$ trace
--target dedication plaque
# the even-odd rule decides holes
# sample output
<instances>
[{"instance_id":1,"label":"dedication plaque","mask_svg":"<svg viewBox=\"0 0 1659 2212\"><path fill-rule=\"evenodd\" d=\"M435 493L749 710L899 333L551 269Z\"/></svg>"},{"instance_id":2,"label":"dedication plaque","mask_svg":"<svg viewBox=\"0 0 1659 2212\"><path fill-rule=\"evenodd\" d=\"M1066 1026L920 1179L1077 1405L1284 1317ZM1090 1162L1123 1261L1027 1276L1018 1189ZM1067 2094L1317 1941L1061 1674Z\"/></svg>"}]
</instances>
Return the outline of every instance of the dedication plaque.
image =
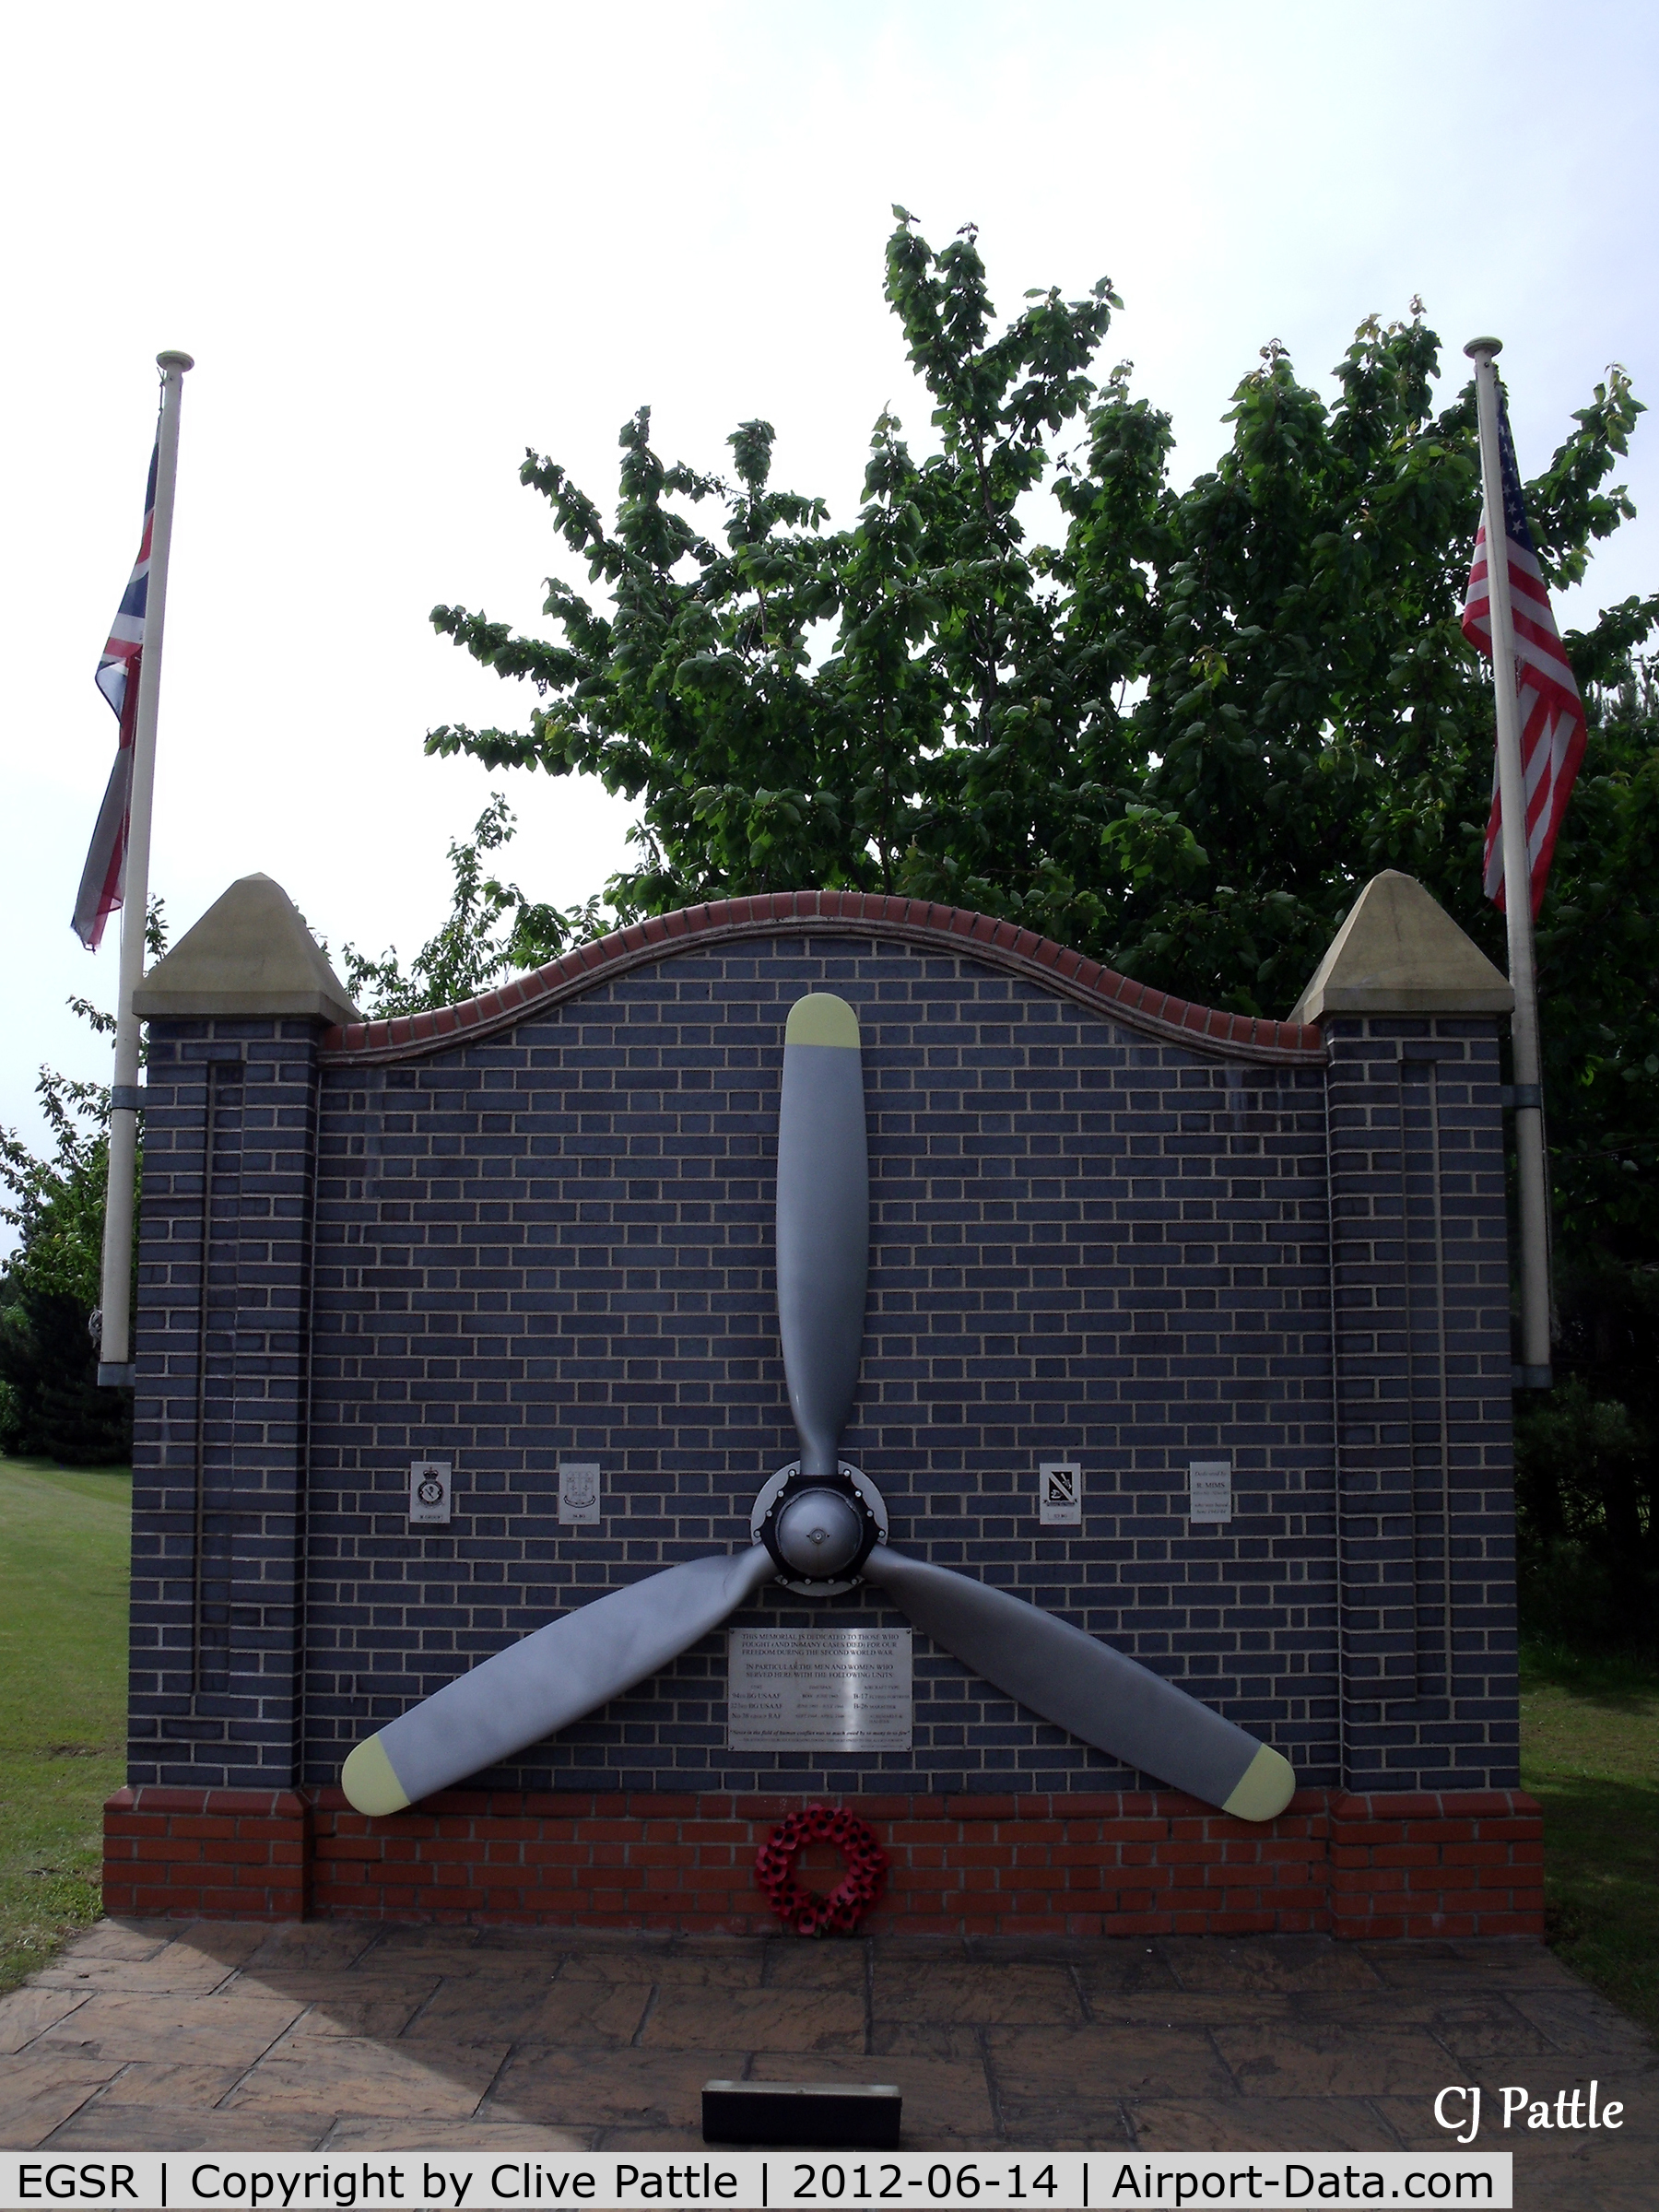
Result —
<instances>
[{"instance_id":1,"label":"dedication plaque","mask_svg":"<svg viewBox=\"0 0 1659 2212\"><path fill-rule=\"evenodd\" d=\"M1229 1524L1232 1517L1232 1463L1229 1461L1190 1462L1190 1497L1189 1518L1191 1523Z\"/></svg>"},{"instance_id":2,"label":"dedication plaque","mask_svg":"<svg viewBox=\"0 0 1659 2212\"><path fill-rule=\"evenodd\" d=\"M907 1629L752 1629L729 1630L728 1748L736 1749L818 1750L909 1750L912 1747L912 1631Z\"/></svg>"}]
</instances>

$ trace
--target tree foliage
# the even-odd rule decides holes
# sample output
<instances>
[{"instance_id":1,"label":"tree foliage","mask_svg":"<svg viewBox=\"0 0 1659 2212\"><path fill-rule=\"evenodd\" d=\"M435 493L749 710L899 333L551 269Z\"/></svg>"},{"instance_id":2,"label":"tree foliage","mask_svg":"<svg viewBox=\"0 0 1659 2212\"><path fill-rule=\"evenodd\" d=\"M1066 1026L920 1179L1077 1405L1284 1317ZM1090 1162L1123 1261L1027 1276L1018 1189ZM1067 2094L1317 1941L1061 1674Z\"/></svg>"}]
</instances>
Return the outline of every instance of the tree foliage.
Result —
<instances>
[{"instance_id":1,"label":"tree foliage","mask_svg":"<svg viewBox=\"0 0 1659 2212\"><path fill-rule=\"evenodd\" d=\"M0 1265L0 1451L41 1454L69 1464L114 1464L131 1455L130 1402L120 1390L99 1388L93 1321L100 1300L111 1099L109 1085L73 1078L42 1065L35 1087L49 1136L49 1150L38 1155L12 1129L0 1132L0 1219L15 1231L18 1243ZM116 1018L75 995L66 1003L98 1035L113 1035ZM160 900L151 900L147 918L147 947L153 958L166 949L166 923ZM133 1265L136 1265L137 1229L135 1207Z\"/></svg>"},{"instance_id":2,"label":"tree foliage","mask_svg":"<svg viewBox=\"0 0 1659 2212\"><path fill-rule=\"evenodd\" d=\"M1157 985L1246 1013L1286 1013L1365 880L1385 866L1417 875L1501 964L1503 929L1478 880L1493 754L1490 678L1458 627L1480 498L1473 383L1437 400L1442 347L1414 300L1406 321L1361 323L1323 397L1272 342L1234 391L1228 451L1183 490L1171 478L1171 419L1133 391L1130 363L1093 375L1119 300L1104 278L1082 300L1038 291L998 330L972 226L936 253L898 209L885 290L930 402L934 450L918 458L891 411L877 420L858 517L831 530L824 501L771 486L772 426L740 424L724 478L660 460L643 407L625 427L615 519L534 451L521 469L605 602L550 579L544 608L559 634L543 641L459 606L434 609L438 630L536 698L524 730L438 728L427 750L599 780L639 805L635 860L607 888L623 919L715 896L808 886L895 889L1010 916ZM1564 1222L1659 1248L1650 1162L1659 1122L1656 718L1641 649L1659 618L1658 595L1615 606L1566 641L1590 708L1590 753L1559 847L1538 944ZM1612 476L1641 406L1613 367L1526 494L1545 572L1558 588L1583 577L1593 548L1634 512ZM1030 535L1046 511L1052 543Z\"/></svg>"},{"instance_id":3,"label":"tree foliage","mask_svg":"<svg viewBox=\"0 0 1659 2212\"><path fill-rule=\"evenodd\" d=\"M1659 1645L1659 1267L1617 1264L1603 1247L1573 1249L1559 1268L1557 1288L1561 1317L1557 1388L1521 1403L1517 1434L1517 1489L1524 1614L1535 1630L1573 1643Z\"/></svg>"},{"instance_id":4,"label":"tree foliage","mask_svg":"<svg viewBox=\"0 0 1659 2212\"><path fill-rule=\"evenodd\" d=\"M50 1152L36 1156L13 1131L0 1132L0 1185L8 1193L0 1218L18 1233L19 1243L0 1269L0 1450L38 1453L74 1464L97 1464L123 1459L128 1448L129 1425L120 1393L97 1388L97 1353L88 1323L100 1301L104 1208L108 1170L109 1087L68 1078L42 1066L36 1088L50 1135ZM113 1020L80 1001L70 1001L101 1030L113 1030Z\"/></svg>"},{"instance_id":5,"label":"tree foliage","mask_svg":"<svg viewBox=\"0 0 1659 2212\"><path fill-rule=\"evenodd\" d=\"M724 476L663 462L642 407L625 427L614 516L535 451L521 469L597 593L548 581L546 641L460 606L434 609L436 629L535 699L524 727L432 730L427 750L599 781L637 806L634 861L607 888L621 918L751 890L843 886L934 898L1010 917L1179 994L1252 1014L1288 1013L1365 880L1389 866L1417 876L1500 966L1504 924L1480 890L1494 738L1490 674L1458 626L1481 497L1473 382L1442 391L1442 345L1414 299L1404 319L1362 321L1322 393L1270 342L1233 392L1227 450L1183 488L1171 475L1171 418L1134 389L1131 363L1096 369L1120 301L1106 278L1081 299L1036 290L999 326L972 225L937 252L897 208L884 288L931 410L927 452L914 451L890 409L877 419L858 514L834 528L823 500L772 486L771 424L739 424ZM1547 1539L1571 1542L1585 1515L1659 1547L1651 1482L1614 1502L1607 1486L1659 1449L1659 1410L1637 1376L1659 1240L1659 708L1647 648L1659 617L1655 594L1613 606L1564 640L1587 703L1589 750L1559 843L1537 943L1562 1293L1561 1359L1605 1414L1576 1427L1606 1437ZM1641 408L1622 369L1611 366L1524 493L1544 572L1557 591L1585 578L1594 549L1634 512L1615 474Z\"/></svg>"}]
</instances>

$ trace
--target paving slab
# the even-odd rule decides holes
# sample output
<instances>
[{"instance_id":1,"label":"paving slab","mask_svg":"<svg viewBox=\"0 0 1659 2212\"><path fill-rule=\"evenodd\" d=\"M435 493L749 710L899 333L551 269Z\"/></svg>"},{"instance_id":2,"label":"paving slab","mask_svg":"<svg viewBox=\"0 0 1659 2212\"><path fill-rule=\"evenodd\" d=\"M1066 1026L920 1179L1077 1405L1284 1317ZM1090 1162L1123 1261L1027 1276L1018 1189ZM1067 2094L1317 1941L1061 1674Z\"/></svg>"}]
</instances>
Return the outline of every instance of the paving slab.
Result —
<instances>
[{"instance_id":1,"label":"paving slab","mask_svg":"<svg viewBox=\"0 0 1659 2212\"><path fill-rule=\"evenodd\" d=\"M594 1955L580 1953L565 1958L558 1971L560 1983L604 1983L628 1987L649 1986L713 1990L759 1988L761 1984L767 1963L760 1945L743 1955L658 1952L641 1959L611 1949ZM857 1980L862 1986L863 1961L848 1961L858 1968Z\"/></svg>"},{"instance_id":2,"label":"paving slab","mask_svg":"<svg viewBox=\"0 0 1659 2212\"><path fill-rule=\"evenodd\" d=\"M31 2048L0 2062L0 2148L32 2148L45 2142L118 2072L118 2062L100 2064L98 2060L62 2052Z\"/></svg>"},{"instance_id":3,"label":"paving slab","mask_svg":"<svg viewBox=\"0 0 1659 2212\"><path fill-rule=\"evenodd\" d=\"M1425 2025L1393 2025L1376 2018L1328 2018L1277 2020L1270 2025L1218 2028L1211 2031L1216 2050L1243 2093L1268 2097L1417 2095L1430 2100L1447 2081L1461 2079L1463 2071Z\"/></svg>"},{"instance_id":4,"label":"paving slab","mask_svg":"<svg viewBox=\"0 0 1659 2212\"><path fill-rule=\"evenodd\" d=\"M335 2117L371 2112L387 2118L471 2118L508 2056L511 2045L426 2046L403 2041L339 2036L308 2038L286 2037L245 2074L225 2100L222 2110L247 2113L322 2111Z\"/></svg>"},{"instance_id":5,"label":"paving slab","mask_svg":"<svg viewBox=\"0 0 1659 2212\"><path fill-rule=\"evenodd\" d=\"M183 1922L172 1920L125 1920L107 1918L94 1924L53 1963L58 1965L72 1958L82 1962L90 1958L117 1957L141 1958L152 1956L171 1943L188 1937L194 1931L218 1927L219 1924ZM281 1924L297 1926L306 1924Z\"/></svg>"},{"instance_id":6,"label":"paving slab","mask_svg":"<svg viewBox=\"0 0 1659 2212\"><path fill-rule=\"evenodd\" d=\"M115 2095L114 2082L119 2082L118 2101L124 2107L175 2112L213 2109L224 2103L248 2069L242 2066L177 2064L164 2058L129 2062L112 2077L111 2095Z\"/></svg>"},{"instance_id":7,"label":"paving slab","mask_svg":"<svg viewBox=\"0 0 1659 2212\"><path fill-rule=\"evenodd\" d=\"M425 2119L420 2125L418 2148L436 2151L511 2153L514 2151L581 2153L602 2147L600 2130L562 2128L514 2123L495 2118L455 2121ZM327 2139L328 2150L382 2149L396 2151L408 2147L408 2123L379 2116L338 2121Z\"/></svg>"},{"instance_id":8,"label":"paving slab","mask_svg":"<svg viewBox=\"0 0 1659 2212\"><path fill-rule=\"evenodd\" d=\"M705 2079L742 2077L750 2055L741 2051L692 2053L631 2048L606 2053L603 2065L591 2048L517 2053L500 2075L489 2100L492 2116L541 2122L563 2127L624 2130L629 2147L641 2136L676 2128L700 2130L700 2093Z\"/></svg>"},{"instance_id":9,"label":"paving slab","mask_svg":"<svg viewBox=\"0 0 1659 2212\"><path fill-rule=\"evenodd\" d=\"M1432 1939L1356 1945L1353 1950L1373 1970L1382 1986L1426 1991L1437 1986L1462 1986L1472 1973L1485 1985L1559 1987L1564 1984L1583 1988L1545 1946L1528 1941L1486 1942Z\"/></svg>"},{"instance_id":10,"label":"paving slab","mask_svg":"<svg viewBox=\"0 0 1659 2212\"><path fill-rule=\"evenodd\" d=\"M1096 2114L1103 2100L1135 2100L1194 2095L1225 2096L1237 2094L1237 2085L1218 2053L1216 2034L1200 2027L1109 2026L1094 2023L1077 2028L992 2028L985 2032L990 2062L1004 2112L1015 2105L1053 2107L1057 2128L1069 2110Z\"/></svg>"},{"instance_id":11,"label":"paving slab","mask_svg":"<svg viewBox=\"0 0 1659 2212\"><path fill-rule=\"evenodd\" d=\"M267 1940L267 1929L256 1924L205 1923L150 1923L171 1931L166 1940L116 1939L124 1935L136 1938L138 1924L101 1924L94 1937L107 1929L111 1938L92 1947L92 1938L54 1958L32 1981L37 1985L91 1990L204 1994L222 1986Z\"/></svg>"},{"instance_id":12,"label":"paving slab","mask_svg":"<svg viewBox=\"0 0 1659 2212\"><path fill-rule=\"evenodd\" d=\"M637 2040L643 2047L692 2051L706 2044L716 2023L721 2040L747 2050L794 2054L837 2053L863 2057L865 2048L865 2009L862 1990L798 1988L724 1990L715 1998L707 1990L681 1988L664 1989L641 2023Z\"/></svg>"},{"instance_id":13,"label":"paving slab","mask_svg":"<svg viewBox=\"0 0 1659 2212\"><path fill-rule=\"evenodd\" d=\"M295 2111L273 2114L196 2108L180 2111L147 2105L129 2105L109 2099L88 2103L51 2136L50 2147L73 2151L104 2150L113 2147L128 2151L178 2152L201 2149L236 2154L319 2149L335 2123L332 2112Z\"/></svg>"},{"instance_id":14,"label":"paving slab","mask_svg":"<svg viewBox=\"0 0 1659 2212\"><path fill-rule=\"evenodd\" d=\"M1653 2061L1653 2046L1641 2026L1583 1985L1567 1978L1561 1983L1541 1988L1528 1987L1512 1991L1510 2000L1519 2014L1536 2026L1558 2050L1576 2055L1618 2054L1628 2062Z\"/></svg>"},{"instance_id":15,"label":"paving slab","mask_svg":"<svg viewBox=\"0 0 1659 2212\"><path fill-rule=\"evenodd\" d=\"M984 2029L970 2022L943 2021L935 2019L894 2021L880 2018L867 2039L867 2053L877 2057L899 2056L936 2057L973 2068L982 2065L984 2049Z\"/></svg>"},{"instance_id":16,"label":"paving slab","mask_svg":"<svg viewBox=\"0 0 1659 2212\"><path fill-rule=\"evenodd\" d=\"M1402 2147L1383 2116L1364 2099L1326 2097L1250 2098L1221 2100L1168 2099L1137 2102L1132 2109L1136 2148L1141 2151L1197 2153L1237 2150L1396 2151Z\"/></svg>"},{"instance_id":17,"label":"paving slab","mask_svg":"<svg viewBox=\"0 0 1659 2212\"><path fill-rule=\"evenodd\" d=\"M96 1994L44 2032L40 2041L96 2059L137 2060L152 2057L162 2041L175 2057L198 2057L202 2063L251 2065L272 2045L305 2007L300 2000L237 1990L194 1994L174 1993Z\"/></svg>"},{"instance_id":18,"label":"paving slab","mask_svg":"<svg viewBox=\"0 0 1659 2212\"><path fill-rule=\"evenodd\" d=\"M0 2005L0 2145L75 2149L693 2150L700 2146L700 2090L706 2079L894 2081L903 2091L906 2149L1368 2150L1452 2147L1431 2113L1438 2088L1479 2082L1488 2095L1480 2147L1517 2149L1518 2205L1567 2212L1653 2212L1659 2147L1659 2055L1641 2030L1534 1944L1341 1945L1326 1939L696 1938L528 1928L104 1922ZM1549 2098L1594 2080L1628 2107L1619 2134L1501 2134L1496 2089L1517 2081Z\"/></svg>"},{"instance_id":19,"label":"paving slab","mask_svg":"<svg viewBox=\"0 0 1659 2212\"><path fill-rule=\"evenodd\" d=\"M264 1939L244 1961L247 1971L312 1971L348 1969L383 1936L385 1930L375 1922L314 1921L279 1924L264 1934Z\"/></svg>"},{"instance_id":20,"label":"paving slab","mask_svg":"<svg viewBox=\"0 0 1659 2212\"><path fill-rule=\"evenodd\" d=\"M405 1987L387 1989L371 1986L365 1990L335 1990L318 1994L288 2030L288 2041L318 2036L392 2039L411 2029L413 2022L436 1994L440 1984L435 1983L427 1990L417 1992Z\"/></svg>"},{"instance_id":21,"label":"paving slab","mask_svg":"<svg viewBox=\"0 0 1659 2212\"><path fill-rule=\"evenodd\" d=\"M1170 1987L1127 1992L1092 1987L1086 1974L1079 1976L1088 2020L1103 2026L1171 2028L1265 2025L1301 2016L1305 2006L1281 1992L1248 1993L1232 1990L1185 1990Z\"/></svg>"},{"instance_id":22,"label":"paving slab","mask_svg":"<svg viewBox=\"0 0 1659 2212\"><path fill-rule=\"evenodd\" d=\"M1348 1945L1335 1945L1324 1938L1290 1936L1266 1943L1210 1938L1168 1938L1159 1947L1161 1960L1187 1991L1287 1993L1374 1990L1385 1985L1371 1960Z\"/></svg>"},{"instance_id":23,"label":"paving slab","mask_svg":"<svg viewBox=\"0 0 1659 2212\"><path fill-rule=\"evenodd\" d=\"M503 2041L512 2044L610 2049L626 2047L634 2041L653 1999L653 1984L646 1980L554 1983L535 1971L520 1983L502 1986L495 1977L475 1975L442 1983L412 2018L406 2031L408 2039L425 2045L447 2041L455 2045Z\"/></svg>"},{"instance_id":24,"label":"paving slab","mask_svg":"<svg viewBox=\"0 0 1659 2212\"><path fill-rule=\"evenodd\" d=\"M1430 2025L1438 2042L1465 2067L1471 2079L1480 2076L1499 2062L1513 2062L1556 2054L1561 2048L1507 1997L1493 1997L1439 2006L1430 2016Z\"/></svg>"},{"instance_id":25,"label":"paving slab","mask_svg":"<svg viewBox=\"0 0 1659 2212\"><path fill-rule=\"evenodd\" d=\"M770 1939L758 1947L762 1955L761 1971L763 1984L771 1988L794 1988L865 1990L871 1971L871 1955L865 1944L833 1941L805 1941L797 1938Z\"/></svg>"},{"instance_id":26,"label":"paving slab","mask_svg":"<svg viewBox=\"0 0 1659 2212\"><path fill-rule=\"evenodd\" d=\"M0 2056L18 2053L82 2004L88 1993L54 1987L38 1979L0 1998Z\"/></svg>"},{"instance_id":27,"label":"paving slab","mask_svg":"<svg viewBox=\"0 0 1659 2212\"><path fill-rule=\"evenodd\" d=\"M1083 2025L1086 2018L1077 1981L1068 1965L1056 1961L981 1963L965 1960L881 1962L875 1970L871 2000L884 2021Z\"/></svg>"}]
</instances>

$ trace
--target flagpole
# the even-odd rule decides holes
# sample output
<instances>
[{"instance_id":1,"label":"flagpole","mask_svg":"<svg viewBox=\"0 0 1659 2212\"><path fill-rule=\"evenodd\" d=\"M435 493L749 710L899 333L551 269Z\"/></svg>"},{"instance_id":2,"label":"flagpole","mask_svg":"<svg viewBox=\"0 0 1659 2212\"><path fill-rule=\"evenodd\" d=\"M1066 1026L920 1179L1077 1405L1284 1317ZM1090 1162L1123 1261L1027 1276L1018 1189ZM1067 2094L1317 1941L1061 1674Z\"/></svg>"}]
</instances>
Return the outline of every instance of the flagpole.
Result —
<instances>
[{"instance_id":1,"label":"flagpole","mask_svg":"<svg viewBox=\"0 0 1659 2212\"><path fill-rule=\"evenodd\" d=\"M156 357L162 374L156 489L136 709L123 888L116 1033L102 1262L101 1320L98 1383L131 1387L134 1378L130 1322L131 1262L138 1112L139 1030L132 1002L144 973L154 762L168 572L174 498L182 377L194 364L186 353L169 349Z\"/></svg>"},{"instance_id":2,"label":"flagpole","mask_svg":"<svg viewBox=\"0 0 1659 2212\"><path fill-rule=\"evenodd\" d=\"M1485 522L1501 824L1501 846L1511 982L1514 994L1512 1031L1521 1241L1522 1360L1517 1380L1525 1388L1549 1388L1551 1381L1547 1177L1543 1123L1540 1050L1527 820L1499 435L1499 403L1494 359L1502 343L1494 337L1468 341L1464 351L1475 363Z\"/></svg>"}]
</instances>

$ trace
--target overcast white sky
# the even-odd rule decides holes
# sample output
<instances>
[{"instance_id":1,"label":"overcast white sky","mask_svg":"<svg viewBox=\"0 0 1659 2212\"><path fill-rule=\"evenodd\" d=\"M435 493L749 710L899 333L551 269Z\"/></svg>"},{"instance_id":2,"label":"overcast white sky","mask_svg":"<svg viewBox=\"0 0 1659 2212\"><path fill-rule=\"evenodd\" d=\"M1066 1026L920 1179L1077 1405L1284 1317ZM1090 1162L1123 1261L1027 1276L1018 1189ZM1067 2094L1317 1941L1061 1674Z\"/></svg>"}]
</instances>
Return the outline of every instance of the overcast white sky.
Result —
<instances>
[{"instance_id":1,"label":"overcast white sky","mask_svg":"<svg viewBox=\"0 0 1659 2212\"><path fill-rule=\"evenodd\" d=\"M115 733L91 675L135 548L160 347L195 354L187 381L160 725L152 878L177 935L239 875L266 870L331 941L413 950L447 906L446 839L471 825L490 782L473 763L425 761L423 733L446 719L520 726L529 703L430 631L431 604L458 601L533 629L553 549L544 502L515 481L526 444L562 459L597 499L614 488L617 427L644 401L667 454L718 467L731 427L759 414L778 427L778 479L853 508L872 419L890 401L921 444L927 418L879 289L890 202L908 204L935 244L975 219L1000 308L1053 281L1074 293L1108 273L1125 300L1103 359L1134 359L1136 387L1173 411L1186 476L1215 460L1228 394L1270 337L1322 379L1364 313L1400 314L1417 291L1453 353L1473 333L1500 334L1524 473L1535 473L1612 359L1659 392L1653 241L1659 11L1641 5L682 5L223 6L13 9L0 66L10 453L4 565L1 1121L34 1135L37 1064L105 1075L108 1053L63 1007L73 990L112 1002L116 933L90 958L67 924ZM627 809L571 781L504 777L522 825L512 872L561 903L596 890L622 855ZM1643 512L1591 571L1596 604L1659 585L1659 424L1641 429L1626 477Z\"/></svg>"}]
</instances>

